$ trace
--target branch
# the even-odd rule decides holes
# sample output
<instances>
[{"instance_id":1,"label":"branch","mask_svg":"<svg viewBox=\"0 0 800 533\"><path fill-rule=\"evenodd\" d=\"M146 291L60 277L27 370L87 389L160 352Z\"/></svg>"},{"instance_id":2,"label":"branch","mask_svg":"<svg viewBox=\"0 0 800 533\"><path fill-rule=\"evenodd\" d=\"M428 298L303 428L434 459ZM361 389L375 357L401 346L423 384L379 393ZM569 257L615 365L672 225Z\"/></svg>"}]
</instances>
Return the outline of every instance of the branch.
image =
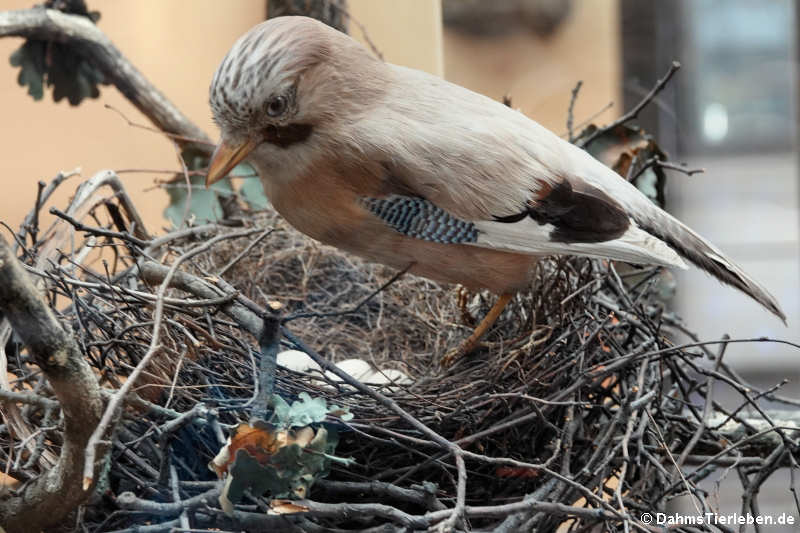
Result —
<instances>
[{"instance_id":1,"label":"branch","mask_svg":"<svg viewBox=\"0 0 800 533\"><path fill-rule=\"evenodd\" d=\"M54 408L59 406L58 402L31 392L20 392L0 390L0 404L7 403L19 403L37 406L41 408Z\"/></svg>"},{"instance_id":2,"label":"branch","mask_svg":"<svg viewBox=\"0 0 800 533\"><path fill-rule=\"evenodd\" d=\"M201 278L182 271L176 271L170 283L170 286L194 295L201 295L201 297L209 299L224 296L224 292ZM235 301L222 306L222 311L233 319L244 329L256 337L260 336L263 326L263 321L258 315L240 303ZM145 261L139 266L141 278L149 283L158 284L162 283L170 268L153 261Z\"/></svg>"},{"instance_id":3,"label":"branch","mask_svg":"<svg viewBox=\"0 0 800 533\"><path fill-rule=\"evenodd\" d=\"M177 258L168 269L158 289L153 319L152 337L147 352L132 371L123 385L111 399L102 416L91 435L86 446L85 454L86 460L84 468L83 485L84 489L92 485L95 479L93 470L87 466L94 462L97 451L108 444L102 440L108 429L113 427L113 420L118 408L123 404L124 398L133 386L138 376L147 365L149 361L162 348L159 342L162 322L165 294L181 263L208 249L216 243L225 239L249 235L257 231L252 229L228 234L218 235L191 249Z\"/></svg>"},{"instance_id":4,"label":"branch","mask_svg":"<svg viewBox=\"0 0 800 533\"><path fill-rule=\"evenodd\" d=\"M382 501L392 500L408 502L432 510L442 510L446 509L442 503L436 499L435 491L425 487L420 486L405 488L389 483L378 481L353 482L337 481L321 479L315 482L315 488L321 488L329 493L339 495L357 495L362 499L369 498L378 499Z\"/></svg>"},{"instance_id":5,"label":"branch","mask_svg":"<svg viewBox=\"0 0 800 533\"><path fill-rule=\"evenodd\" d=\"M684 164L678 164L662 160L657 157L649 158L642 167L638 169L634 175L630 176L630 170L629 173L629 177L626 177L627 181L633 181L649 169L655 166L680 172L690 177L696 174L705 172L705 168L689 168ZM633 164L630 169L633 170Z\"/></svg>"},{"instance_id":6,"label":"branch","mask_svg":"<svg viewBox=\"0 0 800 533\"><path fill-rule=\"evenodd\" d=\"M579 146L584 147L588 146L591 142L604 133L620 125L628 122L638 117L639 113L664 89L674 74L681 68L681 64L677 61L673 61L668 71L663 78L659 79L655 85L645 97L632 109L610 124L602 128L599 128L590 135L584 140L580 141Z\"/></svg>"},{"instance_id":7,"label":"branch","mask_svg":"<svg viewBox=\"0 0 800 533\"><path fill-rule=\"evenodd\" d=\"M576 103L578 95L583 83L580 79L572 90L570 101L568 109L567 120L566 127L567 125L568 140L571 144L575 139L573 126L574 122L574 107Z\"/></svg>"},{"instance_id":8,"label":"branch","mask_svg":"<svg viewBox=\"0 0 800 533\"><path fill-rule=\"evenodd\" d=\"M458 473L456 487L456 502L453 509L444 511L448 518L437 525L441 531L449 531L454 529L456 524L464 515L466 507L466 486L467 474L464 459L465 452L458 444L448 440L403 409L392 399L365 385L351 376L309 347L284 327L281 327L282 331L285 338L310 357L323 369L333 373L346 383L394 412L410 425L426 436L448 453L453 455Z\"/></svg>"},{"instance_id":9,"label":"branch","mask_svg":"<svg viewBox=\"0 0 800 533\"><path fill-rule=\"evenodd\" d=\"M177 135L176 140L182 147L191 146L209 154L212 148L210 138L181 112L136 69L103 32L87 18L63 13L52 9L33 8L13 11L0 12L0 37L14 36L59 42L77 47L104 73L106 80L112 84L159 129L167 133Z\"/></svg>"},{"instance_id":10,"label":"branch","mask_svg":"<svg viewBox=\"0 0 800 533\"><path fill-rule=\"evenodd\" d=\"M15 331L27 346L33 359L48 379L51 387L61 405L64 421L63 441L58 462L15 496L0 493L0 523L7 533L38 531L62 522L65 516L86 500L94 486L81 491L81 477L83 469L83 450L103 411L103 400L96 378L80 351L72 334L63 329L4 240L0 236L0 307ZM98 460L89 468L96 472L105 459L107 447L99 447Z\"/></svg>"},{"instance_id":11,"label":"branch","mask_svg":"<svg viewBox=\"0 0 800 533\"><path fill-rule=\"evenodd\" d=\"M216 504L219 497L220 489L216 487L201 494L175 502L157 502L149 500L141 499L131 492L122 492L116 499L116 503L121 509L141 511L160 516L176 516L184 511L206 506L212 506Z\"/></svg>"}]
</instances>

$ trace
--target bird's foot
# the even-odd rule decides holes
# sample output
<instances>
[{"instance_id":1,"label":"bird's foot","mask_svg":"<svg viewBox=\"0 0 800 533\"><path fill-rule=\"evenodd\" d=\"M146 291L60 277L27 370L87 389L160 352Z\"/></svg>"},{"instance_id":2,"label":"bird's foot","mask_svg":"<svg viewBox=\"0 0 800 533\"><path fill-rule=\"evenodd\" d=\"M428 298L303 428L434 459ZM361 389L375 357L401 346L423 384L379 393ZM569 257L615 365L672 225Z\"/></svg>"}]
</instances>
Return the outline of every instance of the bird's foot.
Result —
<instances>
[{"instance_id":1,"label":"bird's foot","mask_svg":"<svg viewBox=\"0 0 800 533\"><path fill-rule=\"evenodd\" d=\"M478 342L470 337L466 341L456 348L449 350L441 360L440 364L442 368L450 368L455 362L476 350L479 346Z\"/></svg>"},{"instance_id":2,"label":"bird's foot","mask_svg":"<svg viewBox=\"0 0 800 533\"><path fill-rule=\"evenodd\" d=\"M467 288L462 286L458 288L457 302L461 315L462 322L472 327L476 326L476 320L469 310L468 307L470 292Z\"/></svg>"},{"instance_id":3,"label":"bird's foot","mask_svg":"<svg viewBox=\"0 0 800 533\"><path fill-rule=\"evenodd\" d=\"M448 352L442 359L441 366L448 369L455 361L472 352L480 346L480 341L497 319L504 308L513 296L511 293L504 293L499 298L481 322L475 329L470 336L460 347L453 351Z\"/></svg>"}]
</instances>

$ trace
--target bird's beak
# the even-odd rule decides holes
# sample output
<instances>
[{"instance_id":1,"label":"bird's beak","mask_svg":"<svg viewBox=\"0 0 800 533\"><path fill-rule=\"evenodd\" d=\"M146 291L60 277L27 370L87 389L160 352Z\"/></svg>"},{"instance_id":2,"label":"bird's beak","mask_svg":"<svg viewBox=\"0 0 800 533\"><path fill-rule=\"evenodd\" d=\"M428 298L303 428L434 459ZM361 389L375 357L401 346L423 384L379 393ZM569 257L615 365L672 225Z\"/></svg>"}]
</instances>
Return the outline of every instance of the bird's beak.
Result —
<instances>
[{"instance_id":1,"label":"bird's beak","mask_svg":"<svg viewBox=\"0 0 800 533\"><path fill-rule=\"evenodd\" d=\"M226 143L223 139L216 148L214 152L208 169L206 181L206 188L225 177L232 169L246 158L259 143L253 139L249 139L246 141L235 144Z\"/></svg>"}]
</instances>

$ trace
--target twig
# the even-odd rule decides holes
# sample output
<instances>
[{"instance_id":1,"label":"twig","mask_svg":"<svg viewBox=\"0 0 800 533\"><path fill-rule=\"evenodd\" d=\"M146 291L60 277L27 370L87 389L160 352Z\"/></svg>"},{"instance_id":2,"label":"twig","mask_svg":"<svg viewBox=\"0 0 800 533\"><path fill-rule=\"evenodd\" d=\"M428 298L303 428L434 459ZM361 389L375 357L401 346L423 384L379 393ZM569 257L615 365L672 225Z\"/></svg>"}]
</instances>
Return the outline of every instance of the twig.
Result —
<instances>
[{"instance_id":1,"label":"twig","mask_svg":"<svg viewBox=\"0 0 800 533\"><path fill-rule=\"evenodd\" d=\"M570 143L574 142L575 138L573 130L574 114L574 107L576 103L578 95L584 81L579 80L574 87L571 92L571 96L568 109L566 126L568 135L568 140Z\"/></svg>"},{"instance_id":2,"label":"twig","mask_svg":"<svg viewBox=\"0 0 800 533\"><path fill-rule=\"evenodd\" d=\"M382 500L391 499L411 503L434 510L441 510L445 509L444 505L435 498L435 494L428 491L423 487L407 489L393 484L378 481L360 482L346 482L321 479L315 483L315 487L319 487L332 494L345 495L371 496Z\"/></svg>"},{"instance_id":3,"label":"twig","mask_svg":"<svg viewBox=\"0 0 800 533\"><path fill-rule=\"evenodd\" d=\"M209 416L209 410L204 404L200 403L193 406L190 410L183 413L162 426L160 430L158 441L162 456L159 471L159 483L163 485L166 484L170 469L174 468L170 460L170 441L176 432L199 418L201 419Z\"/></svg>"},{"instance_id":4,"label":"twig","mask_svg":"<svg viewBox=\"0 0 800 533\"><path fill-rule=\"evenodd\" d=\"M280 329L281 317L276 313L265 315L263 319L263 328L259 339L260 355L258 377L255 381L257 385L257 393L256 400L251 410L251 418L266 420L271 398L274 392L275 384L275 375L277 364L277 355L280 343Z\"/></svg>"},{"instance_id":5,"label":"twig","mask_svg":"<svg viewBox=\"0 0 800 533\"><path fill-rule=\"evenodd\" d=\"M93 235L97 235L112 238L120 238L121 240L128 241L142 248L143 248L149 243L126 232L120 232L97 227L88 226L84 224L67 214L54 207L48 211L52 214L66 221L76 229Z\"/></svg>"},{"instance_id":6,"label":"twig","mask_svg":"<svg viewBox=\"0 0 800 533\"><path fill-rule=\"evenodd\" d=\"M45 204L56 189L67 179L80 173L79 168L68 172L59 172L47 185L42 191L41 186L42 181L38 182L37 195L37 202L33 209L27 214L20 227L17 237L18 242L25 242L25 235L29 232L29 228L38 227L39 210ZM12 250L16 252L18 246L16 242Z\"/></svg>"},{"instance_id":7,"label":"twig","mask_svg":"<svg viewBox=\"0 0 800 533\"><path fill-rule=\"evenodd\" d=\"M601 108L588 117L577 124L574 129L581 130L591 123L601 115L610 109L614 106L614 102L610 101L605 105ZM568 132L564 132L559 135L559 137L564 138L568 136ZM578 136L579 138L581 134L579 132Z\"/></svg>"},{"instance_id":8,"label":"twig","mask_svg":"<svg viewBox=\"0 0 800 533\"><path fill-rule=\"evenodd\" d=\"M668 71L655 85L636 106L608 125L598 129L586 138L580 141L579 145L582 147L588 146L591 142L604 133L620 125L637 118L640 112L664 89L672 77L681 67L679 62L673 61Z\"/></svg>"},{"instance_id":9,"label":"twig","mask_svg":"<svg viewBox=\"0 0 800 533\"><path fill-rule=\"evenodd\" d=\"M131 120L119 109L111 105L106 103L104 107L120 116L130 127L141 129L162 135L164 135L173 140L182 141L189 143L193 143L204 144L213 147L214 143L202 138L198 138L188 137L178 134L166 132L160 129L135 122ZM117 173L130 172L167 173L174 174L176 171L143 170L138 169L134 170L116 170Z\"/></svg>"},{"instance_id":10,"label":"twig","mask_svg":"<svg viewBox=\"0 0 800 533\"><path fill-rule=\"evenodd\" d=\"M60 405L57 401L44 397L32 392L19 392L3 390L0 390L0 402L7 403L19 403L37 406L43 408L55 408Z\"/></svg>"},{"instance_id":11,"label":"twig","mask_svg":"<svg viewBox=\"0 0 800 533\"><path fill-rule=\"evenodd\" d=\"M152 337L147 352L131 373L123 385L108 403L99 424L94 430L87 444L85 454L85 465L93 465L97 447L101 442L125 396L132 387L139 375L153 356L162 347L159 343L161 326L163 318L164 298L166 290L181 263L186 260L208 249L216 242L235 236L253 233L251 231L219 235L192 249L178 257L169 268L157 292L157 298L153 318ZM90 466L84 468L84 475L83 482L84 490L91 486L94 478L94 473Z\"/></svg>"},{"instance_id":12,"label":"twig","mask_svg":"<svg viewBox=\"0 0 800 533\"><path fill-rule=\"evenodd\" d=\"M170 464L169 469L170 473L170 477L172 497L174 503L181 503L182 501L180 493L179 480L176 468L175 468L174 464ZM188 515L188 509L184 508L179 517L180 525L184 530L188 530L190 526Z\"/></svg>"},{"instance_id":13,"label":"twig","mask_svg":"<svg viewBox=\"0 0 800 533\"><path fill-rule=\"evenodd\" d=\"M702 419L695 432L680 455L677 462L678 469L682 467L687 458L691 453L700 439L703 435L708 427L713 405L714 389L715 378L713 374L708 376L706 381L705 402ZM719 347L714 363L713 371L718 371L721 362L728 345L727 343L722 343ZM723 336L723 341L730 338L727 334Z\"/></svg>"},{"instance_id":14,"label":"twig","mask_svg":"<svg viewBox=\"0 0 800 533\"><path fill-rule=\"evenodd\" d=\"M84 16L66 14L54 9L33 8L0 13L0 37L16 36L71 44L77 47L103 72L106 80L115 85L126 98L161 130L188 138L201 139L204 143L189 143L179 140L183 145L191 144L202 152L211 153L210 139L184 115L133 66L99 28Z\"/></svg>"},{"instance_id":15,"label":"twig","mask_svg":"<svg viewBox=\"0 0 800 533\"><path fill-rule=\"evenodd\" d=\"M702 173L706 172L704 168L687 168L685 164L677 164L670 162L661 160L657 160L656 164L661 167L681 172L689 176L693 176L695 174Z\"/></svg>"},{"instance_id":16,"label":"twig","mask_svg":"<svg viewBox=\"0 0 800 533\"><path fill-rule=\"evenodd\" d=\"M80 490L80 473L83 466L81 452L102 412L102 401L97 381L72 336L66 332L56 320L52 312L41 299L38 291L17 260L4 240L0 236L0 308L28 349L33 358L47 378L60 404L64 421L63 442L58 460L54 468L41 474L34 482L25 486L19 496L0 500L0 514L3 518L2 526L9 533L44 529L59 521L86 499L89 493ZM91 463L87 469L94 470L98 465Z\"/></svg>"},{"instance_id":17,"label":"twig","mask_svg":"<svg viewBox=\"0 0 800 533\"><path fill-rule=\"evenodd\" d=\"M324 312L320 313L316 312L306 312L294 314L283 319L282 323L285 324L298 319L309 318L318 318L342 316L359 312L369 301L393 284L405 274L414 265L412 263L402 270L397 272L386 282L363 299L352 308L340 311Z\"/></svg>"},{"instance_id":18,"label":"twig","mask_svg":"<svg viewBox=\"0 0 800 533\"><path fill-rule=\"evenodd\" d=\"M230 268L231 268L235 265L244 257L260 242L274 231L274 228L267 228L258 236L252 241L238 254L227 263L217 274L218 278L224 276Z\"/></svg>"},{"instance_id":19,"label":"twig","mask_svg":"<svg viewBox=\"0 0 800 533\"><path fill-rule=\"evenodd\" d=\"M220 488L213 488L201 494L175 502L164 502L164 503L141 499L131 492L123 492L117 496L116 502L121 508L126 509L146 512L150 514L162 516L173 516L181 514L184 510L191 510L202 506L206 506L217 502L220 492Z\"/></svg>"},{"instance_id":20,"label":"twig","mask_svg":"<svg viewBox=\"0 0 800 533\"><path fill-rule=\"evenodd\" d=\"M325 370L331 372L341 378L344 382L371 397L381 404L398 414L401 418L434 441L441 447L454 456L458 472L456 504L452 511L448 511L449 517L443 522L442 527L452 529L456 523L463 515L466 504L466 469L463 457L463 451L460 447L441 436L404 410L393 400L373 389L364 385L321 356L289 332L283 325L281 329L284 336L300 350L307 354Z\"/></svg>"},{"instance_id":21,"label":"twig","mask_svg":"<svg viewBox=\"0 0 800 533\"><path fill-rule=\"evenodd\" d=\"M691 169L682 164L677 164L662 160L658 157L650 157L641 168L637 169L636 173L626 178L629 182L635 180L651 167L656 166L678 171L683 173L690 177L696 174L705 172L705 168L697 168ZM630 169L633 170L633 164Z\"/></svg>"},{"instance_id":22,"label":"twig","mask_svg":"<svg viewBox=\"0 0 800 533\"><path fill-rule=\"evenodd\" d=\"M191 211L192 203L193 189L188 167L182 154L180 145L175 141L172 142L176 157L180 165L186 186L186 194L185 203L180 222L175 226L178 228L184 227L187 223Z\"/></svg>"}]
</instances>

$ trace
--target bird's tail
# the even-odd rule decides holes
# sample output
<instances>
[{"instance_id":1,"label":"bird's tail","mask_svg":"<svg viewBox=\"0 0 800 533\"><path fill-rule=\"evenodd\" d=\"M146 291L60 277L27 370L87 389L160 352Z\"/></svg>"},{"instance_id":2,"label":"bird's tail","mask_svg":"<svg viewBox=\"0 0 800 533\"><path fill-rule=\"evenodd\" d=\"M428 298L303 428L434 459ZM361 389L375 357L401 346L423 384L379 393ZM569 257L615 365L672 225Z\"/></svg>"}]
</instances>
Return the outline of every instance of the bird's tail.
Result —
<instances>
[{"instance_id":1,"label":"bird's tail","mask_svg":"<svg viewBox=\"0 0 800 533\"><path fill-rule=\"evenodd\" d=\"M651 203L647 208L639 210L632 216L641 228L665 242L681 256L724 283L737 288L755 300L786 323L786 317L776 300L766 289L744 272L741 268L728 258L715 246L678 220Z\"/></svg>"}]
</instances>

